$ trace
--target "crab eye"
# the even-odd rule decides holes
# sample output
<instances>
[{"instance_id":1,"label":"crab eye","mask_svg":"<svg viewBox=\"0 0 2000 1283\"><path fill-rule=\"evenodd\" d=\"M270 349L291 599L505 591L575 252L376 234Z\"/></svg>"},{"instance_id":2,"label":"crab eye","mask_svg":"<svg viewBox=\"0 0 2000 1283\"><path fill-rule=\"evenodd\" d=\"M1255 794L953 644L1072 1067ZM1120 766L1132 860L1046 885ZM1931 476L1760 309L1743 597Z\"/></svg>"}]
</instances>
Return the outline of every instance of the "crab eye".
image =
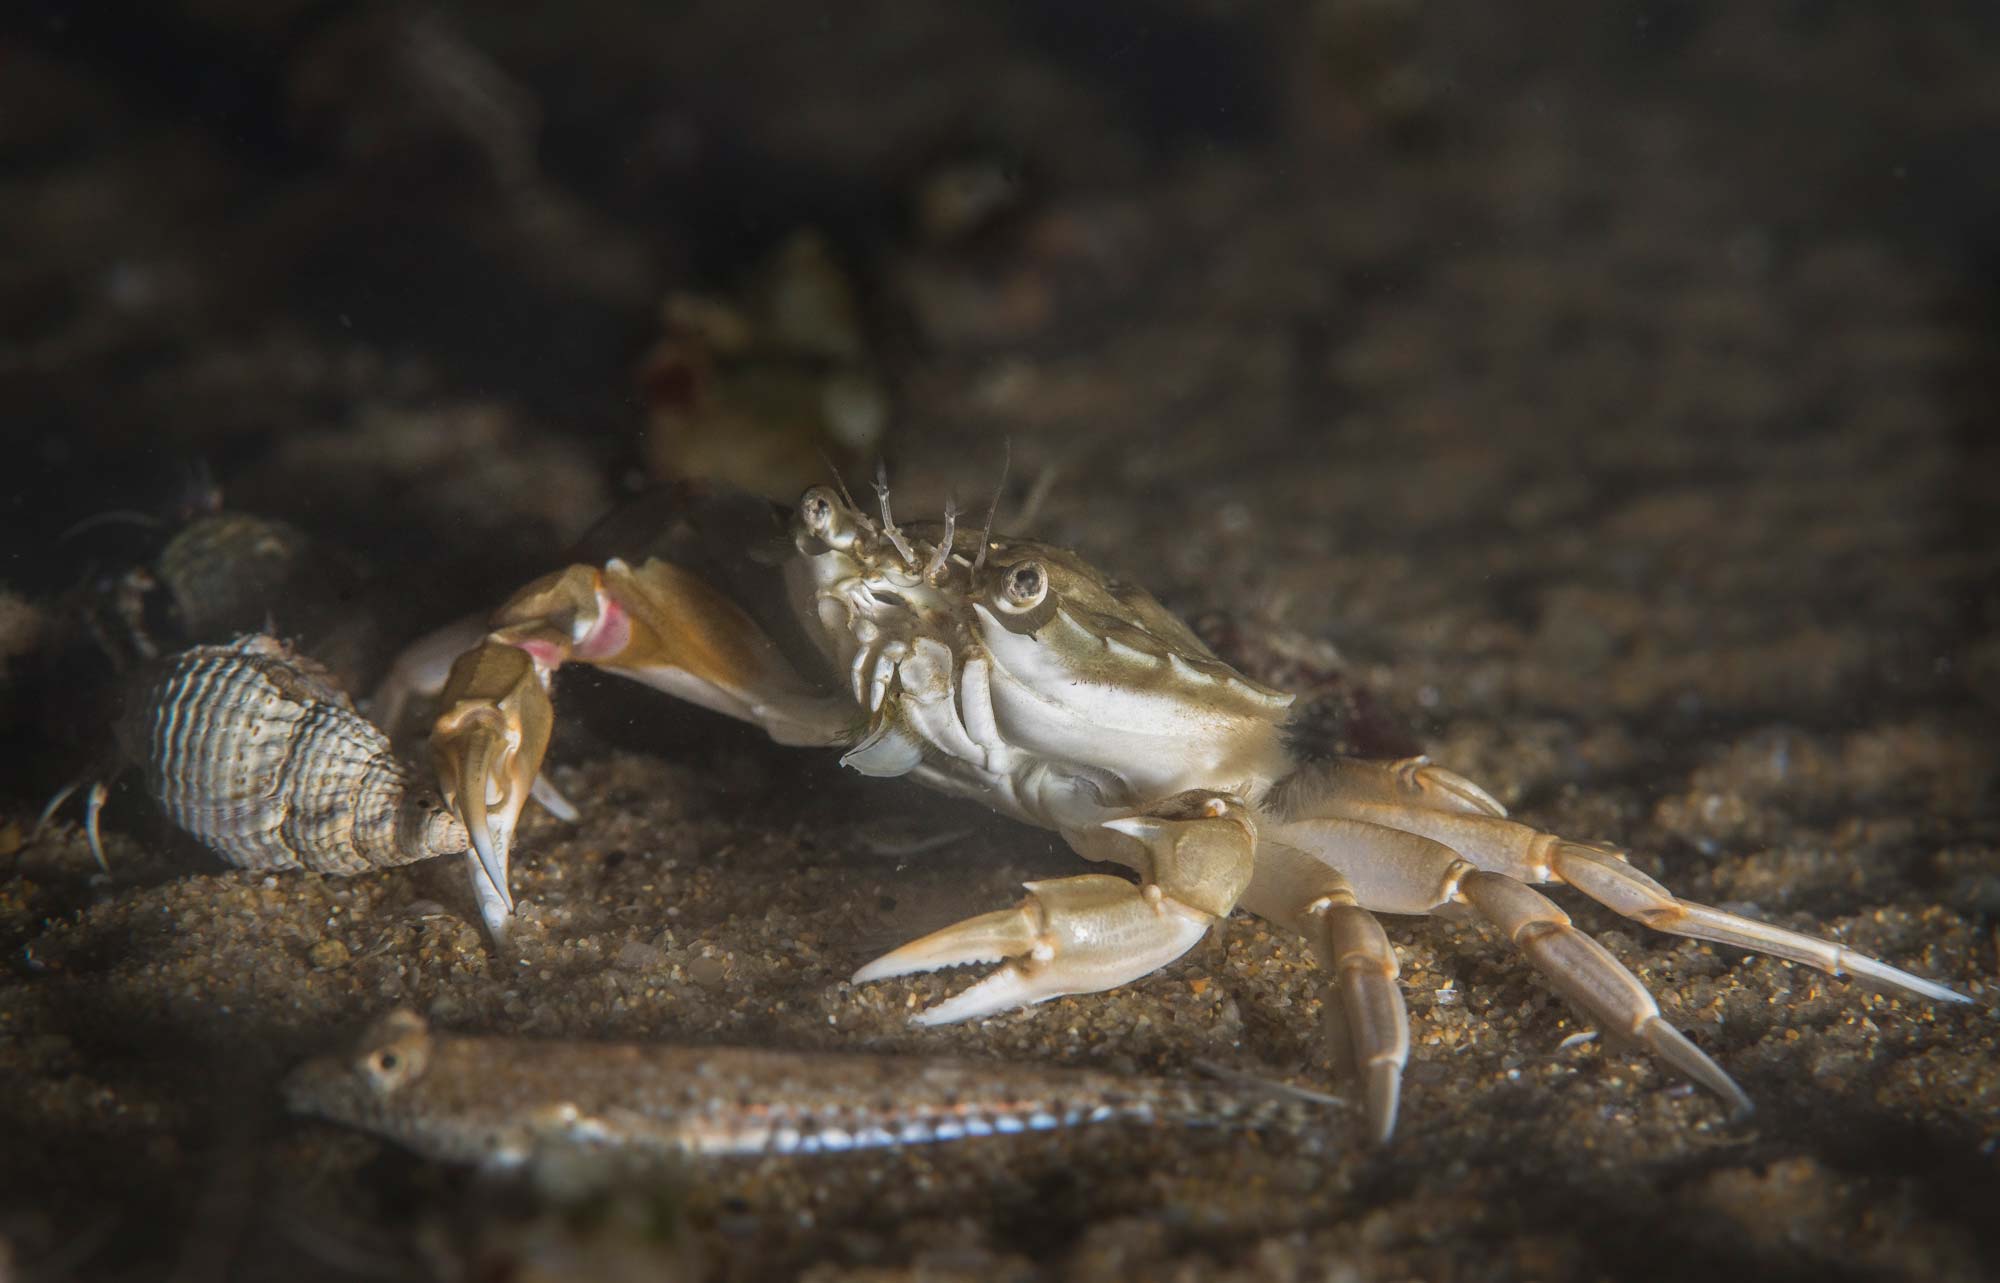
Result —
<instances>
[{"instance_id":1,"label":"crab eye","mask_svg":"<svg viewBox=\"0 0 2000 1283\"><path fill-rule=\"evenodd\" d=\"M855 514L834 490L825 486L814 486L804 492L797 505L793 531L798 548L808 556L820 556L834 549L843 549L852 546L857 533Z\"/></svg>"},{"instance_id":2,"label":"crab eye","mask_svg":"<svg viewBox=\"0 0 2000 1283\"><path fill-rule=\"evenodd\" d=\"M833 496L822 487L814 487L806 492L800 501L799 510L806 527L817 534L825 534L831 531L837 509Z\"/></svg>"},{"instance_id":3,"label":"crab eye","mask_svg":"<svg viewBox=\"0 0 2000 1283\"><path fill-rule=\"evenodd\" d=\"M1018 608L1025 609L1031 608L1040 602L1048 589L1048 578L1045 570L1039 563L1030 561L1019 564L1009 571L1004 582L1003 592L1008 603Z\"/></svg>"}]
</instances>

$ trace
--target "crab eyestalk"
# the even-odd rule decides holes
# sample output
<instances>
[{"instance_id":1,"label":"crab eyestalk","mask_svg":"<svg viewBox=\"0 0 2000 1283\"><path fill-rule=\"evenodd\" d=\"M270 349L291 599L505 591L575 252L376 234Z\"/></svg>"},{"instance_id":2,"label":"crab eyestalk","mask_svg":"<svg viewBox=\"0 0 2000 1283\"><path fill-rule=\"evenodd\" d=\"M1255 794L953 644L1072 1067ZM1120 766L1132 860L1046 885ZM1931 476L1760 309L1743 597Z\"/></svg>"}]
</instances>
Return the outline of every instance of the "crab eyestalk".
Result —
<instances>
[{"instance_id":1,"label":"crab eyestalk","mask_svg":"<svg viewBox=\"0 0 2000 1283\"><path fill-rule=\"evenodd\" d=\"M488 929L496 940L504 938L514 902L508 887L508 859L512 835L546 753L553 717L545 670L525 649L490 638L454 663L431 738L432 755L445 803L464 821L473 852L472 879Z\"/></svg>"}]
</instances>

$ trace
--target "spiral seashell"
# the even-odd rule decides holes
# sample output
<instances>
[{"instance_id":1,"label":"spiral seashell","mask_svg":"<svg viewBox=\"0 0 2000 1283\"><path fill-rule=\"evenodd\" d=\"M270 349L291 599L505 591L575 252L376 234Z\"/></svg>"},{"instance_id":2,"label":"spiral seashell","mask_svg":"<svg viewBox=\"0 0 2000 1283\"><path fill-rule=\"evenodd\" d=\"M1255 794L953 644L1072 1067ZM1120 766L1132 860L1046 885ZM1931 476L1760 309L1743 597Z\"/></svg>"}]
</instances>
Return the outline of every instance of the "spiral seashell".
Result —
<instances>
[{"instance_id":1,"label":"spiral seashell","mask_svg":"<svg viewBox=\"0 0 2000 1283\"><path fill-rule=\"evenodd\" d=\"M262 869L299 868L346 875L468 850L467 832L435 792L393 753L386 735L360 715L326 669L267 636L249 634L225 645L198 646L170 657L119 727L129 756L143 765L151 794L171 819L233 865Z\"/></svg>"}]
</instances>

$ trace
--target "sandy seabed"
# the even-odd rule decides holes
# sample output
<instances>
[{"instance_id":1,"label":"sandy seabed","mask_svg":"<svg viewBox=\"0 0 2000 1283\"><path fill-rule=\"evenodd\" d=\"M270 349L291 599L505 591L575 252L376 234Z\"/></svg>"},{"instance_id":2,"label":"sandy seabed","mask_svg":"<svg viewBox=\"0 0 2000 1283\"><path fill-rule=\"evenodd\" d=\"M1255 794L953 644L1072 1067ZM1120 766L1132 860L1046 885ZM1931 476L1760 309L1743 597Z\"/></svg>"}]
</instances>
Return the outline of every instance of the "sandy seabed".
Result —
<instances>
[{"instance_id":1,"label":"sandy seabed","mask_svg":"<svg viewBox=\"0 0 2000 1283\"><path fill-rule=\"evenodd\" d=\"M1658 14L1319 3L1234 19L1192 2L1080 24L1032 2L952 15L887 0L824 27L708 6L661 16L604 4L539 24L443 10L425 36L506 77L482 114L368 58L360 8L324 29L189 5L130 22L1 29L0 237L22 251L0 278L0 404L26 439L7 482L5 711L10 717L0 843L0 1278L793 1278L834 1280L1979 1279L2000 1275L2000 984L1994 477L2000 34L1981 8L1678 6ZM198 456L234 508L288 519L367 566L370 637L341 651L363 682L398 643L541 572L649 458L630 378L667 289L728 282L760 248L803 225L848 253L896 411L884 443L906 511L981 505L1011 440L1010 504L1048 477L1033 532L1150 586L1261 677L1335 674L1382 718L1543 828L1619 846L1678 893L1826 935L1972 995L1950 1010L1642 928L1558 893L1759 1103L1741 1124L1649 1059L1596 1038L1494 933L1441 921L1393 920L1415 1039L1397 1138L1376 1151L1344 1108L1314 1137L1107 1130L830 1159L718 1163L567 1212L278 1109L277 1076L399 1004L468 1031L915 1052L1187 1074L1201 1061L1340 1092L1321 1032L1321 977L1299 941L1241 913L1179 963L1122 990L936 1031L906 1023L969 973L852 987L845 977L883 949L1084 867L1051 836L787 749L703 712L589 676L563 681L553 776L584 818L529 822L517 844L515 941L490 949L454 863L337 879L225 870L121 789L100 874L72 822L30 841L34 813L102 726L50 687L66 589L104 567L55 532ZM897 212L930 151L956 147L1017 157L1032 199L974 244L923 241Z\"/></svg>"}]
</instances>

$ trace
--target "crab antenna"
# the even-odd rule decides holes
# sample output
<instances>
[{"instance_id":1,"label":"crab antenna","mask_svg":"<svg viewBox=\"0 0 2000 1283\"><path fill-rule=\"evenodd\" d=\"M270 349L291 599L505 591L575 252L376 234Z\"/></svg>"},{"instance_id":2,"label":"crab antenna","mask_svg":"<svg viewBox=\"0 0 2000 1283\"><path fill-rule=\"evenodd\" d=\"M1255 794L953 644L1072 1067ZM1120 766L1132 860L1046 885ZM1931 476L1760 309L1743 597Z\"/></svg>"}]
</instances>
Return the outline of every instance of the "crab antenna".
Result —
<instances>
[{"instance_id":1,"label":"crab antenna","mask_svg":"<svg viewBox=\"0 0 2000 1283\"><path fill-rule=\"evenodd\" d=\"M956 500L954 496L947 499L944 511L942 536L936 545L924 571L926 581L933 583L938 582L946 570L954 543L957 512Z\"/></svg>"},{"instance_id":2,"label":"crab antenna","mask_svg":"<svg viewBox=\"0 0 2000 1283\"><path fill-rule=\"evenodd\" d=\"M982 568L990 547L992 533L1011 462L1011 436L1003 437L1003 458L1002 465L976 556L970 572L976 577Z\"/></svg>"},{"instance_id":3,"label":"crab antenna","mask_svg":"<svg viewBox=\"0 0 2000 1283\"><path fill-rule=\"evenodd\" d=\"M877 477L875 487L879 499L882 519L882 533L891 543L907 566L915 569L917 562L914 549L893 522L885 461L878 461Z\"/></svg>"},{"instance_id":4,"label":"crab antenna","mask_svg":"<svg viewBox=\"0 0 2000 1283\"><path fill-rule=\"evenodd\" d=\"M1019 530L1031 529L1061 474L1061 467L1055 463L1044 466L1031 485L1016 519Z\"/></svg>"},{"instance_id":5,"label":"crab antenna","mask_svg":"<svg viewBox=\"0 0 2000 1283\"><path fill-rule=\"evenodd\" d=\"M848 509L857 509L856 505L839 468L825 449L821 447L817 452L836 483L836 487Z\"/></svg>"},{"instance_id":6,"label":"crab antenna","mask_svg":"<svg viewBox=\"0 0 2000 1283\"><path fill-rule=\"evenodd\" d=\"M57 543L63 543L99 526L114 524L128 524L157 529L165 524L161 519L141 511L130 509L118 509L98 513L74 523L58 536Z\"/></svg>"}]
</instances>

